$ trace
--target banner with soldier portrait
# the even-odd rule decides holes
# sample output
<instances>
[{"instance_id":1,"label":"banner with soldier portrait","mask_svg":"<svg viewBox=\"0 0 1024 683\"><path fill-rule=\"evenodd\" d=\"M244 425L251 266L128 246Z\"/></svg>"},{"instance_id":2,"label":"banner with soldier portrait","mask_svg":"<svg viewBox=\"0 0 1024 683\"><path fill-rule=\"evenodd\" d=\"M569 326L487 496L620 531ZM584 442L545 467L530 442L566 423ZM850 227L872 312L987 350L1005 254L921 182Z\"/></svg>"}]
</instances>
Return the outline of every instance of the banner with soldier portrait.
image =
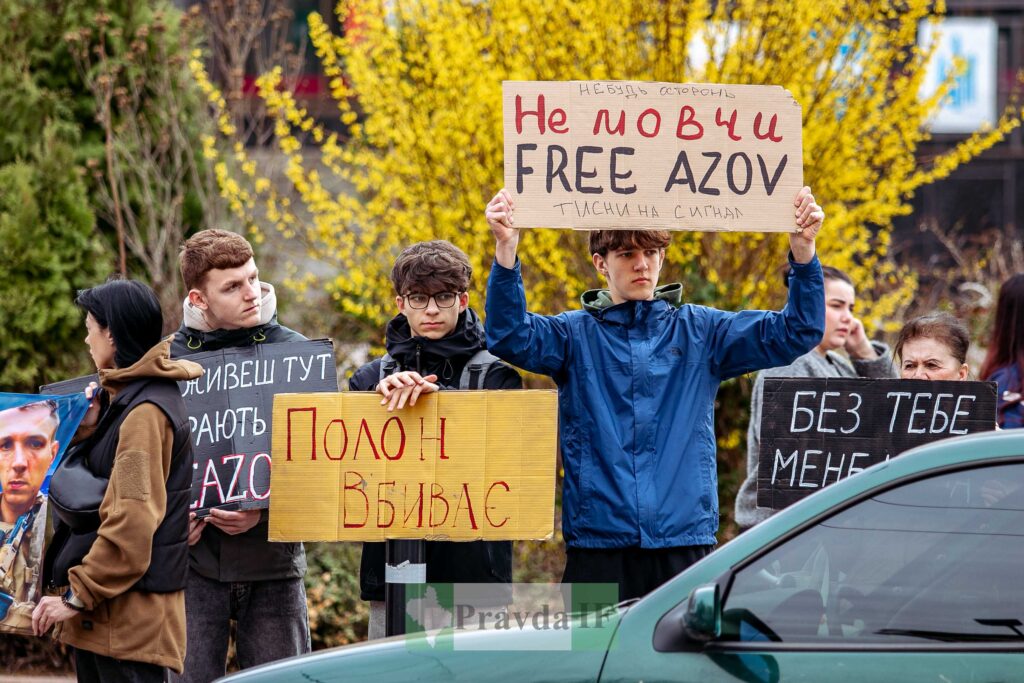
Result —
<instances>
[{"instance_id":1,"label":"banner with soldier portrait","mask_svg":"<svg viewBox=\"0 0 1024 683\"><path fill-rule=\"evenodd\" d=\"M88 408L88 402L83 394L48 396L0 393L0 633L32 634L31 615L41 591L41 571L47 524L47 499L50 480Z\"/></svg>"}]
</instances>

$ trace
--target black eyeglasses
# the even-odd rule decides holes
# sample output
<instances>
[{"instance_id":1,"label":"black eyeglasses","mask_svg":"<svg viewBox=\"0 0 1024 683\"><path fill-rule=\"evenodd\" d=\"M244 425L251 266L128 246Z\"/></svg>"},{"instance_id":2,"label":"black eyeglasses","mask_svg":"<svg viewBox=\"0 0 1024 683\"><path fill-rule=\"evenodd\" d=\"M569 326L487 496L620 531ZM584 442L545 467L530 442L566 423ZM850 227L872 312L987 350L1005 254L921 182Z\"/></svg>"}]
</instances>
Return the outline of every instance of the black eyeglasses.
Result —
<instances>
[{"instance_id":1,"label":"black eyeglasses","mask_svg":"<svg viewBox=\"0 0 1024 683\"><path fill-rule=\"evenodd\" d=\"M459 296L459 292L442 292L433 295L421 294L417 293L405 295L404 298L409 306L414 309L426 309L431 299L433 299L438 308L446 309L454 306Z\"/></svg>"}]
</instances>

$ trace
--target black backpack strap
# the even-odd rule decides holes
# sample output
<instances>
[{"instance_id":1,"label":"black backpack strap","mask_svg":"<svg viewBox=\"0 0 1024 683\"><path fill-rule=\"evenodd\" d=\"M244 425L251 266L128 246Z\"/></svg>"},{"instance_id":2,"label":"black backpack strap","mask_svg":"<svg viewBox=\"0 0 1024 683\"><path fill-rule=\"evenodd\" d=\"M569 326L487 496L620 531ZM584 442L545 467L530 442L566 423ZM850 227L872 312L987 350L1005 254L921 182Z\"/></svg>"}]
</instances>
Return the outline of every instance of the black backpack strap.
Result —
<instances>
[{"instance_id":1,"label":"black backpack strap","mask_svg":"<svg viewBox=\"0 0 1024 683\"><path fill-rule=\"evenodd\" d=\"M485 380L488 372L493 365L501 360L485 349L481 349L474 354L469 360L463 369L459 384L459 390L478 389L483 389Z\"/></svg>"},{"instance_id":2,"label":"black backpack strap","mask_svg":"<svg viewBox=\"0 0 1024 683\"><path fill-rule=\"evenodd\" d=\"M388 376L395 373L398 369L399 365L397 361L387 353L381 358L379 369L378 383Z\"/></svg>"}]
</instances>

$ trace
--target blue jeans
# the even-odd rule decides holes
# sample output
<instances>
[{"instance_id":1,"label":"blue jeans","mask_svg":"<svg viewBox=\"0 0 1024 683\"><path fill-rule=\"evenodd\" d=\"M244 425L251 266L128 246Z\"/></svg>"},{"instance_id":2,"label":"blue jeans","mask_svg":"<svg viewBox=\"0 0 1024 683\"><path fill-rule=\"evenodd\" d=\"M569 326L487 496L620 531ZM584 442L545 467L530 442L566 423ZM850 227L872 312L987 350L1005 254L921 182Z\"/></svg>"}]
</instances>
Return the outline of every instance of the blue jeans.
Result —
<instances>
[{"instance_id":1,"label":"blue jeans","mask_svg":"<svg viewBox=\"0 0 1024 683\"><path fill-rule=\"evenodd\" d=\"M236 652L239 665L243 669L308 652L311 648L304 586L301 578L242 582L222 582L209 579L190 569L185 593L187 642L184 672L181 676L172 675L172 680L188 683L208 683L226 673L230 620L237 621Z\"/></svg>"}]
</instances>

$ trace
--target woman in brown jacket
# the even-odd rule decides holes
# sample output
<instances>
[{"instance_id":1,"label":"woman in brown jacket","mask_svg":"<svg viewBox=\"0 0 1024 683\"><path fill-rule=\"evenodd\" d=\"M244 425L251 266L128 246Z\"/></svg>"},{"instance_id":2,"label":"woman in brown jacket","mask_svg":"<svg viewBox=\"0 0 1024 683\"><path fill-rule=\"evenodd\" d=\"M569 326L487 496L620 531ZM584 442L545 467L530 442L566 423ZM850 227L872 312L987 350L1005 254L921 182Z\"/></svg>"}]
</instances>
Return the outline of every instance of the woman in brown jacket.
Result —
<instances>
[{"instance_id":1,"label":"woman in brown jacket","mask_svg":"<svg viewBox=\"0 0 1024 683\"><path fill-rule=\"evenodd\" d=\"M57 510L58 525L47 556L46 578L50 588L64 591L60 597L43 597L33 613L33 629L40 636L59 623L57 638L74 648L78 681L164 681L167 668L181 672L185 650L184 589L188 557L187 536L192 457L188 418L176 382L201 376L202 368L193 362L169 359L169 338L161 342L162 314L153 290L136 281L118 279L80 293L76 303L86 311L87 344L98 371L101 390L87 392L93 401L72 446L51 482L51 496L59 498L61 485L71 486L71 476L85 476L106 484L96 516ZM70 475L74 463L84 463L78 474Z\"/></svg>"}]
</instances>

